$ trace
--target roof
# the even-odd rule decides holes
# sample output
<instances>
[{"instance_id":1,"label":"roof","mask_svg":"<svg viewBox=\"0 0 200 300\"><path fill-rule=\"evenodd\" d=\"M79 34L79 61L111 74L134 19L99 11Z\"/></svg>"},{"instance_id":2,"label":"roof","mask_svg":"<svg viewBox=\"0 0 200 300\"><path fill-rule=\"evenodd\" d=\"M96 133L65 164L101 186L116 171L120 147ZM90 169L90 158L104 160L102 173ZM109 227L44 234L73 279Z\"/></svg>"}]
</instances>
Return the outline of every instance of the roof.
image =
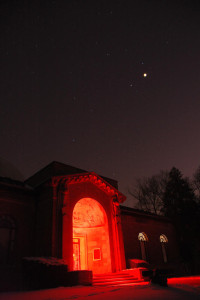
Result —
<instances>
[{"instance_id":1,"label":"roof","mask_svg":"<svg viewBox=\"0 0 200 300\"><path fill-rule=\"evenodd\" d=\"M131 215L149 218L158 219L166 222L170 222L172 221L168 218L164 216L159 215L149 212L146 211L133 208L124 206L125 205L120 205L120 210L122 215Z\"/></svg>"},{"instance_id":2,"label":"roof","mask_svg":"<svg viewBox=\"0 0 200 300\"><path fill-rule=\"evenodd\" d=\"M15 165L10 162L2 158L0 158L0 177L9 179L17 181L24 181L24 178L22 174L16 167Z\"/></svg>"},{"instance_id":3,"label":"roof","mask_svg":"<svg viewBox=\"0 0 200 300\"><path fill-rule=\"evenodd\" d=\"M42 184L47 181L54 176L67 175L81 173L83 173L87 171L68 165L64 164L59 162L53 161L42 169L37 172L26 180L25 182L29 185L35 188L36 187Z\"/></svg>"},{"instance_id":4,"label":"roof","mask_svg":"<svg viewBox=\"0 0 200 300\"><path fill-rule=\"evenodd\" d=\"M13 191L17 189L18 190L22 190L28 192L33 192L33 191L32 187L31 187L27 185L22 181L15 180L8 178L4 177L0 177L0 186L1 190L4 189L6 189L10 191Z\"/></svg>"},{"instance_id":5,"label":"roof","mask_svg":"<svg viewBox=\"0 0 200 300\"><path fill-rule=\"evenodd\" d=\"M53 177L57 176L81 174L86 173L88 173L88 171L75 167L68 165L55 161L53 161L45 167L37 172L26 180L25 183L35 188L41 185L49 180ZM107 177L101 176L101 177L115 188L118 189L118 185L117 181Z\"/></svg>"}]
</instances>

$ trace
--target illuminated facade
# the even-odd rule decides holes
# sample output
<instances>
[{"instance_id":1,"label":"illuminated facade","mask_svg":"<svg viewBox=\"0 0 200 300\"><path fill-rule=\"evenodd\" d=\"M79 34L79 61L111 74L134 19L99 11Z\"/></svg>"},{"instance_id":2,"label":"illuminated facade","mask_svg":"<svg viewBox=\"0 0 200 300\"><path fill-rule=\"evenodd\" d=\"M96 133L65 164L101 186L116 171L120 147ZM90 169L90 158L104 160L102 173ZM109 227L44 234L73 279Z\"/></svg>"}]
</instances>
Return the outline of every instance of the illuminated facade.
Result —
<instances>
[{"instance_id":1,"label":"illuminated facade","mask_svg":"<svg viewBox=\"0 0 200 300\"><path fill-rule=\"evenodd\" d=\"M170 264L176 262L178 255L175 234L172 224L167 219L122 206L126 198L117 190L117 181L102 177L92 172L89 172L59 163L54 162L38 172L23 183L2 177L0 183L0 218L1 264L18 262L23 256L52 256L64 259L70 270L92 270L94 274L116 272L127 268L130 258L141 258L155 265Z\"/></svg>"}]
</instances>

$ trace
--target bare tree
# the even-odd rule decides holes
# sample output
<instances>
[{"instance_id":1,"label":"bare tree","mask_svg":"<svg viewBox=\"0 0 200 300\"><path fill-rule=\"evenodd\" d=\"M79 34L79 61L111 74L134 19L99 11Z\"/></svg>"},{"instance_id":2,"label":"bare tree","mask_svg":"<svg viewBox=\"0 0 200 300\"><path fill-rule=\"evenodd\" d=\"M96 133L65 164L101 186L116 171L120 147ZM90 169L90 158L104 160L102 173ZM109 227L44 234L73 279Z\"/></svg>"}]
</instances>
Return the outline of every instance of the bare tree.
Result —
<instances>
[{"instance_id":1,"label":"bare tree","mask_svg":"<svg viewBox=\"0 0 200 300\"><path fill-rule=\"evenodd\" d=\"M161 171L159 174L151 176L152 177L143 177L145 178L136 179L133 189L129 190L129 194L137 201L137 203L135 207L143 210L157 214L162 214L163 202L163 195L165 191L166 185L168 180L169 172L165 171Z\"/></svg>"}]
</instances>

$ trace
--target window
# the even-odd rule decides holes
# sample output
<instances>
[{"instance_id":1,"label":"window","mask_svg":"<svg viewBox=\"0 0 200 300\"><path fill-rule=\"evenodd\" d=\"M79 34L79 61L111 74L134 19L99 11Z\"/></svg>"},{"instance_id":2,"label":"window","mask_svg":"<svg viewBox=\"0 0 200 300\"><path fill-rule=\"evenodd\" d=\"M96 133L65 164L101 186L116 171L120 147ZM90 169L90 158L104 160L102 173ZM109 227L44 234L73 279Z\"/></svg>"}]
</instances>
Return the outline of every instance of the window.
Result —
<instances>
[{"instance_id":1,"label":"window","mask_svg":"<svg viewBox=\"0 0 200 300\"><path fill-rule=\"evenodd\" d=\"M167 263L168 259L167 261L166 245L168 242L168 241L167 237L163 234L160 235L160 240L162 252L163 258L164 263Z\"/></svg>"},{"instance_id":2,"label":"window","mask_svg":"<svg viewBox=\"0 0 200 300\"><path fill-rule=\"evenodd\" d=\"M93 259L94 261L99 260L101 260L101 253L100 248L95 248L93 251Z\"/></svg>"},{"instance_id":3,"label":"window","mask_svg":"<svg viewBox=\"0 0 200 300\"><path fill-rule=\"evenodd\" d=\"M0 215L0 264L7 264L11 263L14 246L15 232L15 224L13 220L10 216L6 215Z\"/></svg>"},{"instance_id":4,"label":"window","mask_svg":"<svg viewBox=\"0 0 200 300\"><path fill-rule=\"evenodd\" d=\"M139 233L138 237L139 243L140 241L141 255L142 259L146 261L147 259L147 243L148 239L147 235L143 232L141 233Z\"/></svg>"}]
</instances>

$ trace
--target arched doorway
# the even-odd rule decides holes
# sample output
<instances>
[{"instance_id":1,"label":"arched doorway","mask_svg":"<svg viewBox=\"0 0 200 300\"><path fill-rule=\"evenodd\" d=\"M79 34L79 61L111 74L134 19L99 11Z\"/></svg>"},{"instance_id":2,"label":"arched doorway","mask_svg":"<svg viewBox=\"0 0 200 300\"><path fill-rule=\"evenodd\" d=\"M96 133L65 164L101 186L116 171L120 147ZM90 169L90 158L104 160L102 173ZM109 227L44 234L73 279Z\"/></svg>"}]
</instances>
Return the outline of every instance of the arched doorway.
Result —
<instances>
[{"instance_id":1,"label":"arched doorway","mask_svg":"<svg viewBox=\"0 0 200 300\"><path fill-rule=\"evenodd\" d=\"M111 272L111 266L110 247L108 226L108 222L106 213L104 209L100 203L95 200L91 198L83 198L76 203L73 212L73 270L92 270L95 274L102 273Z\"/></svg>"}]
</instances>

